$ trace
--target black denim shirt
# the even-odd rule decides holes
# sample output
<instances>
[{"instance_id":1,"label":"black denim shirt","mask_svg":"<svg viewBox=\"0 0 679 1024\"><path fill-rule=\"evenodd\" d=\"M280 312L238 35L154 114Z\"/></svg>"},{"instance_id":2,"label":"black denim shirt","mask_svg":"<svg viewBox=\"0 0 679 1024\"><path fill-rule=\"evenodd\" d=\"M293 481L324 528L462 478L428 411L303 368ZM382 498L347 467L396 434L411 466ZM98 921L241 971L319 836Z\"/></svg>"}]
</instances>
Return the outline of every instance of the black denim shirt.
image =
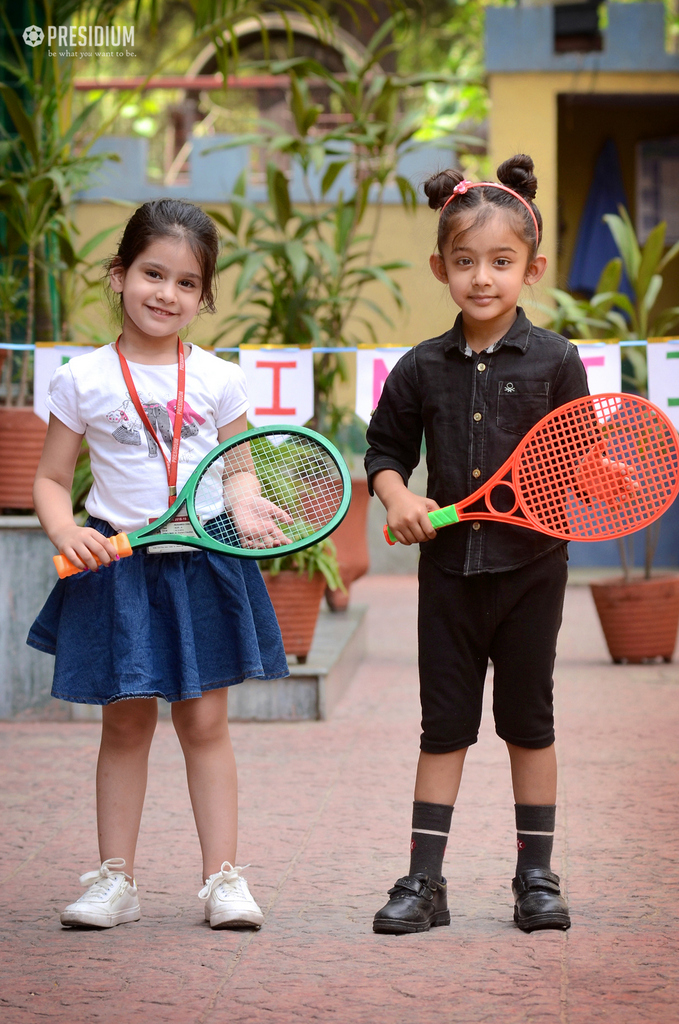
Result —
<instances>
[{"instance_id":1,"label":"black denim shirt","mask_svg":"<svg viewBox=\"0 0 679 1024\"><path fill-rule=\"evenodd\" d=\"M588 394L586 373L575 346L556 333L533 326L519 307L516 320L506 335L490 349L477 354L467 348L460 314L452 329L439 337L422 342L405 354L387 377L382 395L367 432L368 450L364 461L372 494L372 477L382 469L399 471L406 484L419 460L424 432L428 475L427 495L442 507L457 502L471 494L497 471L532 426L548 412L572 400ZM431 559L441 568L454 574L468 575L509 570L533 561L564 542L522 527L481 521L464 522L440 529L436 538L421 545L422 555Z\"/></svg>"}]
</instances>

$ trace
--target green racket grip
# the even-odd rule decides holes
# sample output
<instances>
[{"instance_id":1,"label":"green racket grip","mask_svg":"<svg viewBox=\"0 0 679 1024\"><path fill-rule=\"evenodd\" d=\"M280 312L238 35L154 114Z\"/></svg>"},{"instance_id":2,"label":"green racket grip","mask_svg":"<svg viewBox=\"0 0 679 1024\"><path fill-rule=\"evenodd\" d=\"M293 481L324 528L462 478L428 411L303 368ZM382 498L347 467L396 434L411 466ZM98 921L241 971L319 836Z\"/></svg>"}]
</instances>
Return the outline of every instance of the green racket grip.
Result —
<instances>
[{"instance_id":1,"label":"green racket grip","mask_svg":"<svg viewBox=\"0 0 679 1024\"><path fill-rule=\"evenodd\" d=\"M457 524L460 520L455 506L452 505L445 508L436 510L427 514L433 526L437 529L449 525Z\"/></svg>"},{"instance_id":2,"label":"green racket grip","mask_svg":"<svg viewBox=\"0 0 679 1024\"><path fill-rule=\"evenodd\" d=\"M443 509L439 509L428 513L428 517L435 529L460 522L455 506L451 505ZM386 542L392 546L396 544L397 540L387 524L383 530Z\"/></svg>"}]
</instances>

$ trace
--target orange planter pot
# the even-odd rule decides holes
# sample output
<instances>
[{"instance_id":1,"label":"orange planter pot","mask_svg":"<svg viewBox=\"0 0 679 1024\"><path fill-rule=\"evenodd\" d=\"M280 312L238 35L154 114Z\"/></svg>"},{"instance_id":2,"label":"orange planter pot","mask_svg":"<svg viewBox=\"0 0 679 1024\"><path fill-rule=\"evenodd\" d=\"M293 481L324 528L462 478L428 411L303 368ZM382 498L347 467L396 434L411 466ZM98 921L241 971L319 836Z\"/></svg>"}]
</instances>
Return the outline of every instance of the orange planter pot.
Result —
<instances>
[{"instance_id":1,"label":"orange planter pot","mask_svg":"<svg viewBox=\"0 0 679 1024\"><path fill-rule=\"evenodd\" d=\"M0 509L28 510L33 508L32 488L37 467L40 458L47 429L47 424L37 416L30 407L0 407Z\"/></svg>"},{"instance_id":2,"label":"orange planter pot","mask_svg":"<svg viewBox=\"0 0 679 1024\"><path fill-rule=\"evenodd\" d=\"M679 628L679 576L662 576L650 579L640 579L627 583L623 580L604 581L590 586L610 654L614 662L640 663L658 658L671 662Z\"/></svg>"},{"instance_id":3,"label":"orange planter pot","mask_svg":"<svg viewBox=\"0 0 679 1024\"><path fill-rule=\"evenodd\" d=\"M311 647L325 586L325 578L317 572L310 581L306 572L300 575L296 570L284 570L273 577L268 571L262 573L280 627L286 655L295 655L299 663L304 663Z\"/></svg>"},{"instance_id":4,"label":"orange planter pot","mask_svg":"<svg viewBox=\"0 0 679 1024\"><path fill-rule=\"evenodd\" d=\"M369 571L369 555L367 539L367 517L370 497L366 478L352 479L352 495L349 509L344 520L331 536L337 551L340 574L347 591L346 595L340 590L327 590L326 595L329 606L334 611L344 610L348 606L350 584Z\"/></svg>"}]
</instances>

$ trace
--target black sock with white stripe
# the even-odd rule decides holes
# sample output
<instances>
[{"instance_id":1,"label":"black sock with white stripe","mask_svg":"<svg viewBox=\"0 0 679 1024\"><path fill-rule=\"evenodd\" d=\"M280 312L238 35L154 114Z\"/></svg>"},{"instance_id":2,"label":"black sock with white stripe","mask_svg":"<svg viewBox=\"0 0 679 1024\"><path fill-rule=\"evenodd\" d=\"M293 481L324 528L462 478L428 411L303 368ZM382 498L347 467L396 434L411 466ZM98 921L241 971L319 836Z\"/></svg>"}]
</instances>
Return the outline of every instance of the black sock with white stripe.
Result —
<instances>
[{"instance_id":1,"label":"black sock with white stripe","mask_svg":"<svg viewBox=\"0 0 679 1024\"><path fill-rule=\"evenodd\" d=\"M453 810L453 806L414 801L413 805L411 847L411 856L409 874L422 873L435 880L440 881L442 877L442 865L448 838Z\"/></svg>"},{"instance_id":2,"label":"black sock with white stripe","mask_svg":"<svg viewBox=\"0 0 679 1024\"><path fill-rule=\"evenodd\" d=\"M530 868L541 868L550 869L555 823L556 805L525 805L515 804L515 812L517 835L517 847L518 851L516 873L518 874Z\"/></svg>"}]
</instances>

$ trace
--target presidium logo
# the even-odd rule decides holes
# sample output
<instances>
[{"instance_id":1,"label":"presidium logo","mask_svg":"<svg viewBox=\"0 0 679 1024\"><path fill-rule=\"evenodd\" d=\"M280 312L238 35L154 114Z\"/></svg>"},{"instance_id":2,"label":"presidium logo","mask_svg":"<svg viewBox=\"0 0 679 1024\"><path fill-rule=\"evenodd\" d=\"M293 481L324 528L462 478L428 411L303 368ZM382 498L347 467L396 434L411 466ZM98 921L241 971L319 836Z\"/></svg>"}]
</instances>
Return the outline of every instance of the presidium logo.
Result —
<instances>
[{"instance_id":1,"label":"presidium logo","mask_svg":"<svg viewBox=\"0 0 679 1024\"><path fill-rule=\"evenodd\" d=\"M66 49L73 50L87 48L91 50L104 48L104 49L134 46L135 26L96 25L82 26L75 25L63 26L48 25L47 30L47 42L50 47L54 45L61 50ZM23 38L26 45L36 47L42 44L45 39L45 31L35 24L24 29Z\"/></svg>"},{"instance_id":2,"label":"presidium logo","mask_svg":"<svg viewBox=\"0 0 679 1024\"><path fill-rule=\"evenodd\" d=\"M32 47L36 47L42 43L45 37L44 32L39 26L33 25L26 28L23 33L23 39L26 44Z\"/></svg>"}]
</instances>

